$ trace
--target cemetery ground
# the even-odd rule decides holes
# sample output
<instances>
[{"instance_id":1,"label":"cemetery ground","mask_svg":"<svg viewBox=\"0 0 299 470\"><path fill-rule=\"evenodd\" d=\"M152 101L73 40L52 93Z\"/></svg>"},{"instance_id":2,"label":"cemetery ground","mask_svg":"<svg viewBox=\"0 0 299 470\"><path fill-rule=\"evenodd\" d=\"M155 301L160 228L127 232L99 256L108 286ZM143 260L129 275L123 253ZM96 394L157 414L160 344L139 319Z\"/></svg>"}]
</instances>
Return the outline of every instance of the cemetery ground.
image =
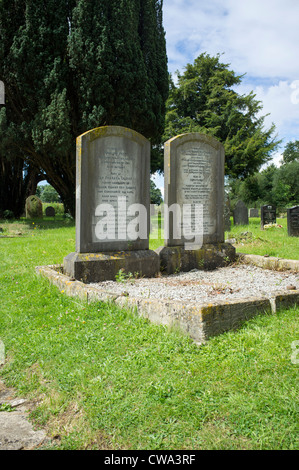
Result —
<instances>
[{"instance_id":1,"label":"cemetery ground","mask_svg":"<svg viewBox=\"0 0 299 470\"><path fill-rule=\"evenodd\" d=\"M20 396L28 400L31 420L37 428L45 429L49 438L42 444L41 449L216 449L288 449L298 449L298 364L291 360L293 342L299 339L298 315L299 306L273 314L261 315L245 323L239 330L229 332L213 338L200 347L178 331L155 325L133 313L102 302L88 304L76 298L67 297L47 280L35 274L35 266L60 264L65 255L75 250L75 229L73 220L58 217L33 221L1 221L0 246L1 259L0 270L1 299L0 338L5 346L6 360L0 371L0 378ZM277 219L279 227L262 231L258 219L250 219L249 226L232 227L226 238L235 238L237 251L298 260L298 238L287 236L286 219ZM163 244L161 239L151 239L149 248L154 249Z\"/></svg>"}]
</instances>

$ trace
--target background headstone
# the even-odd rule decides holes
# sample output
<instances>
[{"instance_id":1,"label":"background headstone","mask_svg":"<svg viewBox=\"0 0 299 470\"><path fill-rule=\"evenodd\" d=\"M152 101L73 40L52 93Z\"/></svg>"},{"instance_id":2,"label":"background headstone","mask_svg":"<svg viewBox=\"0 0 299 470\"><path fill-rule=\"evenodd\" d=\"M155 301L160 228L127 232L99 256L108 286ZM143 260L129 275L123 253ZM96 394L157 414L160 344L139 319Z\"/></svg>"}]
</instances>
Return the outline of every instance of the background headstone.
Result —
<instances>
[{"instance_id":1,"label":"background headstone","mask_svg":"<svg viewBox=\"0 0 299 470\"><path fill-rule=\"evenodd\" d=\"M261 226L263 229L263 226L268 224L272 224L276 223L276 207L273 205L265 205L261 207Z\"/></svg>"},{"instance_id":2,"label":"background headstone","mask_svg":"<svg viewBox=\"0 0 299 470\"><path fill-rule=\"evenodd\" d=\"M35 218L41 218L43 217L43 213L42 202L37 196L34 195L27 197L25 206L26 218L30 219Z\"/></svg>"},{"instance_id":3,"label":"background headstone","mask_svg":"<svg viewBox=\"0 0 299 470\"><path fill-rule=\"evenodd\" d=\"M249 223L248 213L248 209L244 202L239 200L236 205L234 210L233 215L234 225L248 225Z\"/></svg>"},{"instance_id":4,"label":"background headstone","mask_svg":"<svg viewBox=\"0 0 299 470\"><path fill-rule=\"evenodd\" d=\"M50 206L48 206L45 210L45 215L48 217L55 217L55 211L54 207Z\"/></svg>"},{"instance_id":5,"label":"background headstone","mask_svg":"<svg viewBox=\"0 0 299 470\"><path fill-rule=\"evenodd\" d=\"M259 217L259 210L256 208L250 208L249 211L249 217L257 217L255 218Z\"/></svg>"},{"instance_id":6,"label":"background headstone","mask_svg":"<svg viewBox=\"0 0 299 470\"><path fill-rule=\"evenodd\" d=\"M193 215L195 204L203 204L203 235L203 243L215 243L224 241L224 222L223 218L224 196L224 146L213 137L198 133L191 133L177 136L167 141L164 146L164 202L169 207L174 204L178 204L182 211L184 204L191 204ZM173 229L173 221L170 212L169 237L165 241L165 246L182 246L190 241L185 239L183 235L178 239L174 238ZM196 234L197 227L193 227L192 232ZM176 222L182 225L182 218Z\"/></svg>"},{"instance_id":7,"label":"background headstone","mask_svg":"<svg viewBox=\"0 0 299 470\"><path fill-rule=\"evenodd\" d=\"M288 235L291 236L299 237L299 205L298 205L291 208L287 209L287 219Z\"/></svg>"},{"instance_id":8,"label":"background headstone","mask_svg":"<svg viewBox=\"0 0 299 470\"><path fill-rule=\"evenodd\" d=\"M227 194L225 192L224 199L224 228L225 232L229 232L231 229L230 210L230 200Z\"/></svg>"}]
</instances>

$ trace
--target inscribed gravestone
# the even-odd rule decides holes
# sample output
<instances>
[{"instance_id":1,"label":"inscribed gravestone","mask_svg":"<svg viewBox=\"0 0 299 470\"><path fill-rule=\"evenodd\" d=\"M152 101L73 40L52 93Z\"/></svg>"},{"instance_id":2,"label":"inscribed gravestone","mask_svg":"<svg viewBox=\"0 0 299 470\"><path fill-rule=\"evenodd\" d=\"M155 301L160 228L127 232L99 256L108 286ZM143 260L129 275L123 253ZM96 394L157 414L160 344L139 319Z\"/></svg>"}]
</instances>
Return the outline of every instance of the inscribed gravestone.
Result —
<instances>
[{"instance_id":1,"label":"inscribed gravestone","mask_svg":"<svg viewBox=\"0 0 299 470\"><path fill-rule=\"evenodd\" d=\"M259 217L259 212L257 208L250 208L249 211L249 217Z\"/></svg>"},{"instance_id":2,"label":"inscribed gravestone","mask_svg":"<svg viewBox=\"0 0 299 470\"><path fill-rule=\"evenodd\" d=\"M299 237L299 205L297 205L287 210L287 219L288 235L291 236Z\"/></svg>"},{"instance_id":3,"label":"inscribed gravestone","mask_svg":"<svg viewBox=\"0 0 299 470\"><path fill-rule=\"evenodd\" d=\"M96 282L114 278L121 268L126 273L138 273L147 277L156 275L159 270L159 256L149 249L150 207L150 142L134 130L118 126L105 126L88 131L77 138L76 169L76 252L69 255L64 259L64 269L66 274L77 279L81 279L85 282Z\"/></svg>"},{"instance_id":4,"label":"inscribed gravestone","mask_svg":"<svg viewBox=\"0 0 299 470\"><path fill-rule=\"evenodd\" d=\"M150 180L150 142L135 131L120 126L107 126L92 130L78 137L77 142L77 179L76 202L76 251L83 253L109 252L115 250L129 250L148 249L149 241L150 194L149 190ZM134 205L130 214L127 209L134 204L142 204L147 213L142 225L144 237L132 240L128 233L128 225L135 219ZM111 217L105 216L104 211L106 205L115 211ZM105 233L105 221L106 223L106 236Z\"/></svg>"},{"instance_id":5,"label":"inscribed gravestone","mask_svg":"<svg viewBox=\"0 0 299 470\"><path fill-rule=\"evenodd\" d=\"M55 217L55 211L54 207L50 206L48 206L45 210L45 215L48 217Z\"/></svg>"},{"instance_id":6,"label":"inscribed gravestone","mask_svg":"<svg viewBox=\"0 0 299 470\"><path fill-rule=\"evenodd\" d=\"M25 206L26 218L30 219L35 218L43 218L42 201L36 196L34 195L27 197Z\"/></svg>"},{"instance_id":7,"label":"inscribed gravestone","mask_svg":"<svg viewBox=\"0 0 299 470\"><path fill-rule=\"evenodd\" d=\"M263 226L268 224L272 224L276 223L276 207L273 205L265 205L261 207L261 226L263 229Z\"/></svg>"},{"instance_id":8,"label":"inscribed gravestone","mask_svg":"<svg viewBox=\"0 0 299 470\"><path fill-rule=\"evenodd\" d=\"M164 169L165 203L169 209L173 204L177 204L180 209L179 217L173 217L169 210L169 219L168 236L165 240L165 246L181 246L189 242L191 233L201 236L203 243L215 243L224 241L224 225L223 214L224 192L224 146L213 137L198 133L191 133L177 136L167 141L164 147ZM184 209L188 205L191 209L189 233L185 238L184 229ZM202 223L196 226L195 211L195 205L202 205ZM181 233L181 237L176 236ZM185 231L188 232L188 226Z\"/></svg>"},{"instance_id":9,"label":"inscribed gravestone","mask_svg":"<svg viewBox=\"0 0 299 470\"><path fill-rule=\"evenodd\" d=\"M249 224L248 213L248 209L244 203L243 201L238 201L235 207L233 215L234 225L247 225Z\"/></svg>"}]
</instances>

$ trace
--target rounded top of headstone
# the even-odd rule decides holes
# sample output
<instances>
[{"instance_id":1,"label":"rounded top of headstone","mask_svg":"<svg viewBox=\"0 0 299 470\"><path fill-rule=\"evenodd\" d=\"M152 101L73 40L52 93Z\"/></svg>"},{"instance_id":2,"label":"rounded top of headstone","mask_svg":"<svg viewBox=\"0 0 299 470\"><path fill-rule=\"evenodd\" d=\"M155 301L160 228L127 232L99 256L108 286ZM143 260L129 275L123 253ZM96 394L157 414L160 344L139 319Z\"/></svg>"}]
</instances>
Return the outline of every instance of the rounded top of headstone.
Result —
<instances>
[{"instance_id":1,"label":"rounded top of headstone","mask_svg":"<svg viewBox=\"0 0 299 470\"><path fill-rule=\"evenodd\" d=\"M35 202L43 204L42 203L42 202L38 196L34 195L29 196L26 200L26 204L28 201L28 203L32 202L36 201Z\"/></svg>"},{"instance_id":2,"label":"rounded top of headstone","mask_svg":"<svg viewBox=\"0 0 299 470\"><path fill-rule=\"evenodd\" d=\"M217 150L224 148L222 143L214 137L209 135L197 132L193 132L189 133L184 133L171 138L167 141L166 141L164 145L170 145L175 143L178 144L183 144L187 142L197 141L211 146L215 148Z\"/></svg>"},{"instance_id":3,"label":"rounded top of headstone","mask_svg":"<svg viewBox=\"0 0 299 470\"><path fill-rule=\"evenodd\" d=\"M238 200L236 204L236 206L240 206L241 207L246 206L244 202L242 200Z\"/></svg>"},{"instance_id":4,"label":"rounded top of headstone","mask_svg":"<svg viewBox=\"0 0 299 470\"><path fill-rule=\"evenodd\" d=\"M131 139L136 141L140 143L149 143L148 139L147 139L141 134L134 130L121 126L103 126L96 128L92 129L84 133L77 137L77 141L87 138L90 142L99 138L108 137L123 137Z\"/></svg>"}]
</instances>

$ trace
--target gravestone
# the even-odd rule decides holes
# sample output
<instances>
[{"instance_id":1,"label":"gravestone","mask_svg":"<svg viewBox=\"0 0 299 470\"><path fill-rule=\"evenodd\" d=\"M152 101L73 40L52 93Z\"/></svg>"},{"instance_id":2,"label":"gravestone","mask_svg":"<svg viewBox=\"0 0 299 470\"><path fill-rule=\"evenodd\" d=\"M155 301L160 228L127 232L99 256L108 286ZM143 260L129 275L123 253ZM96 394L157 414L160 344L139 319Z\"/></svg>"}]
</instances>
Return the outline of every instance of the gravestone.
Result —
<instances>
[{"instance_id":1,"label":"gravestone","mask_svg":"<svg viewBox=\"0 0 299 470\"><path fill-rule=\"evenodd\" d=\"M249 211L249 216L250 218L254 217L258 218L256 217L259 217L259 210L256 208L250 208Z\"/></svg>"},{"instance_id":2,"label":"gravestone","mask_svg":"<svg viewBox=\"0 0 299 470\"><path fill-rule=\"evenodd\" d=\"M224 201L224 230L225 232L229 232L231 229L230 210L230 200L227 194L225 192Z\"/></svg>"},{"instance_id":3,"label":"gravestone","mask_svg":"<svg viewBox=\"0 0 299 470\"><path fill-rule=\"evenodd\" d=\"M45 215L48 217L55 217L55 211L54 207L50 206L48 206L45 210Z\"/></svg>"},{"instance_id":4,"label":"gravestone","mask_svg":"<svg viewBox=\"0 0 299 470\"><path fill-rule=\"evenodd\" d=\"M180 271L188 271L195 268L200 269L212 269L220 265L224 259L229 260L234 252L234 248L230 245L224 243L224 219L223 215L224 201L224 146L213 137L198 133L190 133L177 136L167 141L164 145L164 229L165 235L164 246L156 250L159 254L162 268L168 273Z\"/></svg>"},{"instance_id":5,"label":"gravestone","mask_svg":"<svg viewBox=\"0 0 299 470\"><path fill-rule=\"evenodd\" d=\"M248 213L248 209L244 202L239 200L236 205L233 213L233 217L234 225L248 225L249 223Z\"/></svg>"},{"instance_id":6,"label":"gravestone","mask_svg":"<svg viewBox=\"0 0 299 470\"><path fill-rule=\"evenodd\" d=\"M85 282L95 282L114 279L121 268L126 273L137 273L141 276L155 276L159 271L159 258L157 254L149 249L150 209L150 142L134 130L118 126L105 126L88 131L77 138L76 165L76 252L68 255L64 260L64 269L67 274L76 279L81 279Z\"/></svg>"},{"instance_id":7,"label":"gravestone","mask_svg":"<svg viewBox=\"0 0 299 470\"><path fill-rule=\"evenodd\" d=\"M287 219L288 235L291 236L299 237L299 205L298 205L291 208L287 209Z\"/></svg>"},{"instance_id":8,"label":"gravestone","mask_svg":"<svg viewBox=\"0 0 299 470\"><path fill-rule=\"evenodd\" d=\"M264 225L277 223L276 222L276 207L273 205L265 205L261 207L261 227L263 230Z\"/></svg>"},{"instance_id":9,"label":"gravestone","mask_svg":"<svg viewBox=\"0 0 299 470\"><path fill-rule=\"evenodd\" d=\"M27 219L42 218L43 216L42 202L41 201L36 195L31 195L33 196L29 196L26 200L25 209L25 214Z\"/></svg>"}]
</instances>

